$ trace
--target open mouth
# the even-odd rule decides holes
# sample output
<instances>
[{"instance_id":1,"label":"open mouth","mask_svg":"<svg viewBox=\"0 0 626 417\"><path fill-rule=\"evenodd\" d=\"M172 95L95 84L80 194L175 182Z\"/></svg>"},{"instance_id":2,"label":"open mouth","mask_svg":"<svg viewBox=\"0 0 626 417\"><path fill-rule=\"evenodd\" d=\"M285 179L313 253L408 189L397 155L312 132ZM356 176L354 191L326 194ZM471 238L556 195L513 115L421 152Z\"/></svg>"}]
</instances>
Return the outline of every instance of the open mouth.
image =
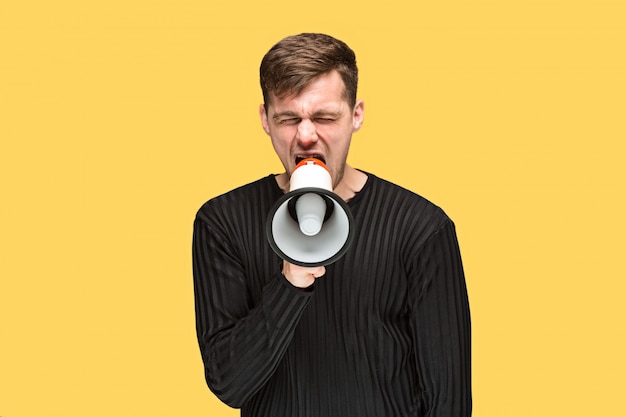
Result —
<instances>
[{"instance_id":1,"label":"open mouth","mask_svg":"<svg viewBox=\"0 0 626 417\"><path fill-rule=\"evenodd\" d=\"M295 161L296 165L298 164L305 159L313 158L316 159L320 160L321 162L325 164L326 162L323 156L317 154L314 154L310 155L297 155Z\"/></svg>"}]
</instances>

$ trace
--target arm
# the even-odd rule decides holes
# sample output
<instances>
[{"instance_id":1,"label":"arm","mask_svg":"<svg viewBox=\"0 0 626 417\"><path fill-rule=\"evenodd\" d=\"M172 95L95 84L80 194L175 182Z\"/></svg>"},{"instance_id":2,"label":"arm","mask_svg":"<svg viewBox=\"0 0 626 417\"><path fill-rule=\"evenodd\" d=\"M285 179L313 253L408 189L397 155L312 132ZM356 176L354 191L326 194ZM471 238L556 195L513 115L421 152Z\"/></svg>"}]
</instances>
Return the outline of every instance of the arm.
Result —
<instances>
[{"instance_id":1,"label":"arm","mask_svg":"<svg viewBox=\"0 0 626 417\"><path fill-rule=\"evenodd\" d=\"M281 274L278 265L276 273L263 288L260 301L253 305L247 285L244 268L237 257L236 253L222 233L210 227L200 219L196 219L194 226L193 249L193 262L197 333L208 385L218 398L232 407L240 407L260 389L274 373L293 336L296 325L310 299L311 292L293 287Z\"/></svg>"},{"instance_id":2,"label":"arm","mask_svg":"<svg viewBox=\"0 0 626 417\"><path fill-rule=\"evenodd\" d=\"M471 387L471 336L469 305L463 269L454 226L452 221L448 221L426 241L413 261L411 274L415 279L411 291L411 321L419 382L420 405L425 417L466 417L471 415L472 404Z\"/></svg>"}]
</instances>

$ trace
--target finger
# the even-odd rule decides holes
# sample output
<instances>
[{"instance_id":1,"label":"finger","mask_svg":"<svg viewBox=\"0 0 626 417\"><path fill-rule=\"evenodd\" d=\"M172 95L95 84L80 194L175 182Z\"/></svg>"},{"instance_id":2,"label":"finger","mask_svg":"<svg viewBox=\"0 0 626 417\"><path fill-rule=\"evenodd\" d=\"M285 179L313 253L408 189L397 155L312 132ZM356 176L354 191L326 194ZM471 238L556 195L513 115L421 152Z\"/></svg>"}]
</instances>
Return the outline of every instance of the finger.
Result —
<instances>
[{"instance_id":1,"label":"finger","mask_svg":"<svg viewBox=\"0 0 626 417\"><path fill-rule=\"evenodd\" d=\"M317 267L312 273L312 274L315 278L319 278L325 275L326 271L325 267L323 266L319 266L321 267Z\"/></svg>"}]
</instances>

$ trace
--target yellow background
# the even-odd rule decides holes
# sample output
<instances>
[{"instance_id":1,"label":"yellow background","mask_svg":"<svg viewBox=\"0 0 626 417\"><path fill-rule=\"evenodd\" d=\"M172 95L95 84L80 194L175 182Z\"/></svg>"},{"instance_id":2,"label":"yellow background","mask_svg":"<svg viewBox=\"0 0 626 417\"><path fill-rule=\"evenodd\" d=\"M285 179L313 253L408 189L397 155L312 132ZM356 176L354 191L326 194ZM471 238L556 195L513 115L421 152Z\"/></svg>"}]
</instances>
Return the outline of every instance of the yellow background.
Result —
<instances>
[{"instance_id":1,"label":"yellow background","mask_svg":"<svg viewBox=\"0 0 626 417\"><path fill-rule=\"evenodd\" d=\"M411 189L444 207L457 223L472 307L474 417L626 415L625 242L626 8L623 1L608 0L312 2L102 1L3 1L0 7L0 417L237 416L207 390L195 337L190 251L192 222L197 208L208 198L282 168L258 122L258 65L264 52L283 36L306 31L326 32L345 40L356 51L361 72L360 98L366 101L365 128L354 137L350 163Z\"/></svg>"}]
</instances>

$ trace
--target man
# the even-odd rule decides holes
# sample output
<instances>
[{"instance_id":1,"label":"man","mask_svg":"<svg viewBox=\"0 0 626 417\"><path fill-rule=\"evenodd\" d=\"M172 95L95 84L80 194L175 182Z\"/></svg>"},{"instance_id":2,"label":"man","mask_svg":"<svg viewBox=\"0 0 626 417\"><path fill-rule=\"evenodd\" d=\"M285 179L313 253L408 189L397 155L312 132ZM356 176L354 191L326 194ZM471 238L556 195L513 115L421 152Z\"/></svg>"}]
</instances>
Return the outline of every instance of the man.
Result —
<instances>
[{"instance_id":1,"label":"man","mask_svg":"<svg viewBox=\"0 0 626 417\"><path fill-rule=\"evenodd\" d=\"M208 201L198 212L194 227L193 257L197 330L208 387L225 403L241 409L241 416L268 417L290 416L455 417L471 415L470 320L465 281L454 226L441 209L416 194L346 164L352 134L360 129L364 115L364 102L356 100L357 70L354 52L343 42L323 34L303 34L283 39L266 54L260 68L264 103L259 110L262 125L285 169L285 174L271 175ZM301 158L314 157L323 161L330 171L335 193L347 202L354 217L356 238L344 257L327 267L305 268L283 261L273 253L265 238L265 222L274 203L288 190L290 175Z\"/></svg>"}]
</instances>

